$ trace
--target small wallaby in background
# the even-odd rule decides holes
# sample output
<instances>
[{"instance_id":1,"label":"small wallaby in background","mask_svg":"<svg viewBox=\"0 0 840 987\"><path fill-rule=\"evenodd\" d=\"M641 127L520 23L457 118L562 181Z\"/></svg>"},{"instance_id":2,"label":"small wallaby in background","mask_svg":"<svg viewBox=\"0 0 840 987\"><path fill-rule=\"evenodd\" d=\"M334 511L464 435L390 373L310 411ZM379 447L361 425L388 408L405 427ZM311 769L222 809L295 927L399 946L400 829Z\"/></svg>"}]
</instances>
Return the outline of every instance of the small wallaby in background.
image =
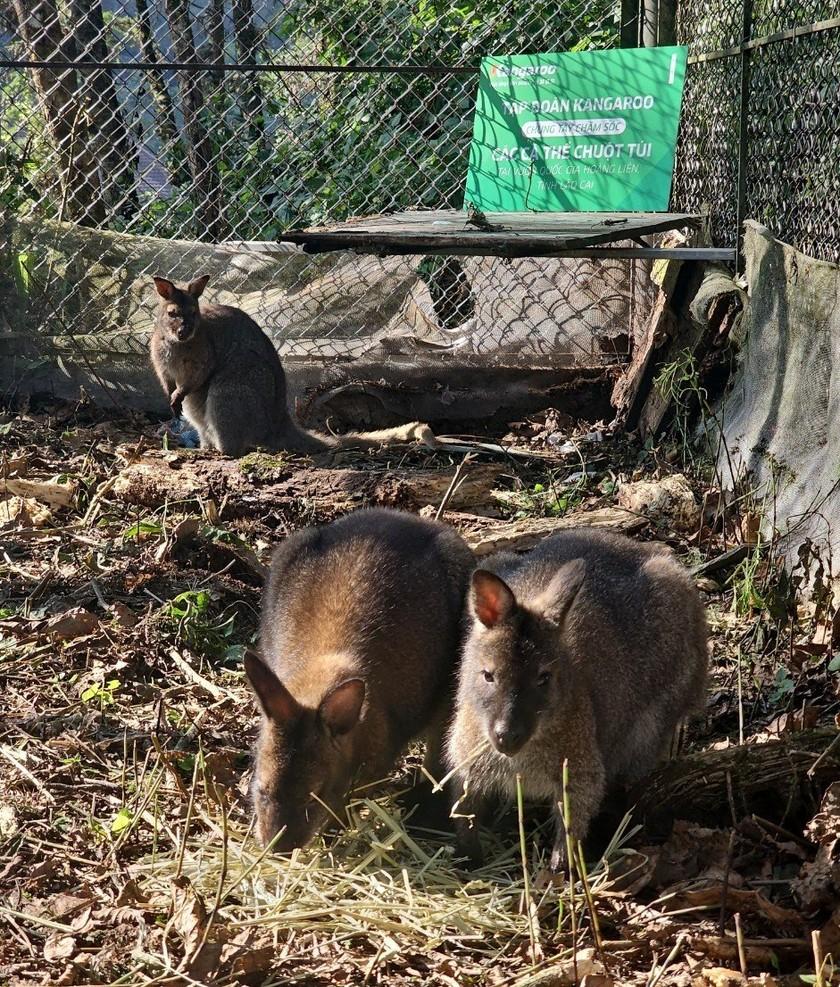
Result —
<instances>
[{"instance_id":1,"label":"small wallaby in background","mask_svg":"<svg viewBox=\"0 0 840 987\"><path fill-rule=\"evenodd\" d=\"M252 788L259 838L266 844L282 830L275 847L284 851L305 844L330 817L343 817L346 798L353 784L385 780L408 741L425 733L426 765L433 777L442 777L442 747L454 697L454 669L458 656L466 592L474 562L472 552L454 530L432 521L389 509L359 510L329 525L298 531L276 550L264 596L260 637L262 657L246 652L245 669L262 713Z\"/></svg>"},{"instance_id":2,"label":"small wallaby in background","mask_svg":"<svg viewBox=\"0 0 840 987\"><path fill-rule=\"evenodd\" d=\"M498 555L474 572L468 598L473 620L464 649L455 716L447 743L447 762L456 773L453 810L459 851L477 865L482 859L477 827L489 797L515 794L518 773L525 798L549 801L555 810L556 837L550 864L555 870L566 866L566 835L562 815L564 759L569 763L570 835L583 840L609 786L630 785L647 774L666 753L675 730L687 716L703 707L708 658L706 621L702 601L688 573L665 549L640 544L620 535L586 527L551 535L527 556Z\"/></svg>"},{"instance_id":3,"label":"small wallaby in background","mask_svg":"<svg viewBox=\"0 0 840 987\"><path fill-rule=\"evenodd\" d=\"M334 437L305 431L294 423L287 407L286 378L279 356L270 339L246 313L234 307L199 301L210 277L202 276L182 288L164 277L153 278L160 299L151 341L151 361L175 415L183 413L199 434L201 446L215 449L236 458L253 449L309 453L348 447L370 447L419 440L434 446L434 437L428 426L416 422L392 429Z\"/></svg>"}]
</instances>

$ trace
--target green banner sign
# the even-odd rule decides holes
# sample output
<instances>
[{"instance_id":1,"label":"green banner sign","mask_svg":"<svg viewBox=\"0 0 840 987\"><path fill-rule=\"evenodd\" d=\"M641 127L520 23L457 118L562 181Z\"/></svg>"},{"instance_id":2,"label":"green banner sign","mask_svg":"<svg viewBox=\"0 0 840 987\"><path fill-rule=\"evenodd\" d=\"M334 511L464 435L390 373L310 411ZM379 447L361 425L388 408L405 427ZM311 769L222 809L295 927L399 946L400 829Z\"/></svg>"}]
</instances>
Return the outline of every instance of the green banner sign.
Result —
<instances>
[{"instance_id":1,"label":"green banner sign","mask_svg":"<svg viewBox=\"0 0 840 987\"><path fill-rule=\"evenodd\" d=\"M465 199L484 211L662 211L668 208L687 56L687 47L661 47L590 52L491 57L482 60Z\"/></svg>"}]
</instances>

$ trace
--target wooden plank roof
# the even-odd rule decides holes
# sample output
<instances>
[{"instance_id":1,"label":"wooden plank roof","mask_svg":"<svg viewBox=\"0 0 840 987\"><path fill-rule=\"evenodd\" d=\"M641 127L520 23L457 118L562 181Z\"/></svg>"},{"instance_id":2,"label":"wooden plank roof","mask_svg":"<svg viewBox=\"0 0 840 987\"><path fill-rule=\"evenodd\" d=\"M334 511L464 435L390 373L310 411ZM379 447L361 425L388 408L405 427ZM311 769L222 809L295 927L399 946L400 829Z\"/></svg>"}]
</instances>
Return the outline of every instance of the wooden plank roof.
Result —
<instances>
[{"instance_id":1,"label":"wooden plank roof","mask_svg":"<svg viewBox=\"0 0 840 987\"><path fill-rule=\"evenodd\" d=\"M436 253L517 257L530 256L557 256L619 241L639 240L644 236L673 229L694 227L700 224L700 216L679 213L492 213L485 216L488 225L477 225L464 211L448 210L428 211L418 210L358 218L330 226L286 231L279 236L280 241L301 245L308 254L347 249L363 253L400 254L425 254Z\"/></svg>"}]
</instances>

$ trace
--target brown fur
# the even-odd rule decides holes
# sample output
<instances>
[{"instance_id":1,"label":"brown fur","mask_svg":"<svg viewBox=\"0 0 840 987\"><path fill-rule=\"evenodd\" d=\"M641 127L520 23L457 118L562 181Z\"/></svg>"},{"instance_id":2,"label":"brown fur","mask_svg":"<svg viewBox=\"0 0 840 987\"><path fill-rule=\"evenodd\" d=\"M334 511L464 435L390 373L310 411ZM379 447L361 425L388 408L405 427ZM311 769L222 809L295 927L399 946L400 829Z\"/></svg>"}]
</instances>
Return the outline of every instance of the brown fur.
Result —
<instances>
[{"instance_id":1,"label":"brown fur","mask_svg":"<svg viewBox=\"0 0 840 987\"><path fill-rule=\"evenodd\" d=\"M264 599L261 629L262 659L246 654L246 671L263 713L257 748L253 788L258 834L265 843L284 830L276 845L285 850L305 844L330 815L340 817L352 782L369 783L386 778L408 741L425 733L427 741L426 767L436 777L442 776L441 747L453 700L452 677L458 654L465 593L474 562L471 551L451 528L394 510L359 510L328 526L306 529L291 536L276 552Z\"/></svg>"},{"instance_id":2,"label":"brown fur","mask_svg":"<svg viewBox=\"0 0 840 987\"><path fill-rule=\"evenodd\" d=\"M419 440L431 446L435 442L429 427L416 422L390 429L335 437L305 431L294 423L287 408L285 373L274 345L251 317L235 307L198 302L209 279L205 276L181 287L164 278L154 277L160 300L151 341L151 362L176 416L182 412L199 433L201 445L237 458L252 449L309 453L348 447L370 447Z\"/></svg>"},{"instance_id":3,"label":"brown fur","mask_svg":"<svg viewBox=\"0 0 840 987\"><path fill-rule=\"evenodd\" d=\"M565 831L560 814L563 762L568 759L572 835L583 840L609 786L630 784L647 774L665 753L678 723L703 705L708 657L706 617L696 589L684 568L662 548L646 546L616 534L583 528L551 536L526 557L499 556L474 573L469 598L473 619L462 661L455 719L448 738L446 757L452 770L465 765L456 775L454 814L460 851L477 863L482 858L476 827L489 796L516 794L516 774L521 775L524 797L551 802L555 809L556 835L552 867L565 865ZM491 746L471 764L465 764L471 753L488 740Z\"/></svg>"}]
</instances>

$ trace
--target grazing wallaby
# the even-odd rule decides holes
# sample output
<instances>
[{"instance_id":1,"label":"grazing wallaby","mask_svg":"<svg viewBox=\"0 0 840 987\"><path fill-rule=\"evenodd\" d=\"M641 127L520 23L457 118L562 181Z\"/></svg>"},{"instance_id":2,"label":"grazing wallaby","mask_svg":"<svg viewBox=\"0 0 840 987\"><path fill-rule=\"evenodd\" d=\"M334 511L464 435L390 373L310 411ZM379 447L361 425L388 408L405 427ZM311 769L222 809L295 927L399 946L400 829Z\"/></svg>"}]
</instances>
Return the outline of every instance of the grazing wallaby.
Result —
<instances>
[{"instance_id":1,"label":"grazing wallaby","mask_svg":"<svg viewBox=\"0 0 840 987\"><path fill-rule=\"evenodd\" d=\"M434 777L442 777L442 747L454 697L454 669L458 656L466 590L474 563L472 552L452 528L413 515L386 509L360 510L326 526L304 529L289 537L276 551L264 597L260 638L262 657L246 652L244 667L262 713L252 788L259 837L266 843L282 831L275 846L284 851L305 844L329 817L341 817L352 783L369 783L386 778L408 741L425 733L427 768Z\"/></svg>"},{"instance_id":2,"label":"grazing wallaby","mask_svg":"<svg viewBox=\"0 0 840 987\"><path fill-rule=\"evenodd\" d=\"M237 458L252 449L309 453L348 447L370 447L419 440L434 446L434 437L428 426L416 422L391 429L336 437L311 433L294 424L287 407L285 374L279 356L270 339L246 313L232 306L198 303L210 277L203 276L182 287L163 277L153 277L160 299L151 341L151 361L176 416L182 412L199 433L201 445Z\"/></svg>"},{"instance_id":3,"label":"grazing wallaby","mask_svg":"<svg viewBox=\"0 0 840 987\"><path fill-rule=\"evenodd\" d=\"M482 860L477 828L488 797L515 794L519 774L524 797L551 802L555 810L556 836L550 865L555 869L566 866L566 835L562 817L563 763L568 758L571 835L583 840L609 786L633 783L650 771L665 753L676 728L691 713L702 708L708 659L707 628L702 604L688 572L664 549L642 545L618 534L583 528L552 535L526 556L499 555L473 573L468 599L473 620L464 649L455 715L447 743L447 762L456 773L454 815L459 850L475 864Z\"/></svg>"}]
</instances>

